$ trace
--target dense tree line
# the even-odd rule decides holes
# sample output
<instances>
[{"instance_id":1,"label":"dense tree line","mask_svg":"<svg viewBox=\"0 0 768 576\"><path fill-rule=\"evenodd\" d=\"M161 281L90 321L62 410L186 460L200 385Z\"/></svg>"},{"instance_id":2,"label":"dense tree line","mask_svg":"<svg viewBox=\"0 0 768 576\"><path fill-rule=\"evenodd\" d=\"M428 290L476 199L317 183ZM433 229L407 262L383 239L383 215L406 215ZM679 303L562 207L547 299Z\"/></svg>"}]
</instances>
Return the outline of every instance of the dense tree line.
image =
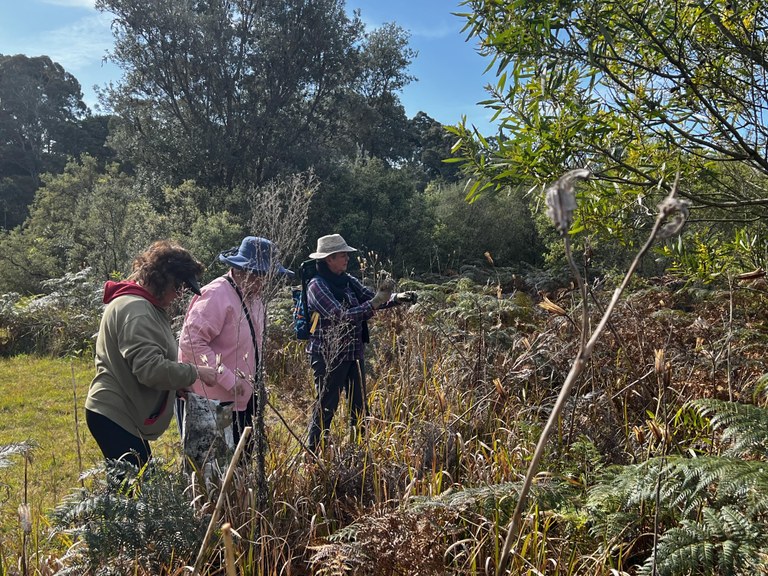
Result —
<instances>
[{"instance_id":1,"label":"dense tree line","mask_svg":"<svg viewBox=\"0 0 768 576\"><path fill-rule=\"evenodd\" d=\"M650 221L658 199L679 171L681 193L693 203L686 240L665 244L655 273L667 267L708 280L725 270L765 265L768 166L766 156L764 49L768 15L760 2L738 6L718 1L703 8L685 1L629 7L606 0L593 9L580 5L466 2L469 38L479 38L499 77L486 104L497 112L498 134L488 137L461 123L447 129L423 111L408 119L398 94L413 79L408 70L414 57L407 32L394 23L367 31L358 13L348 13L343 0L149 0L97 0L97 7L114 17L115 46L109 57L126 71L123 79L100 93L111 116L95 116L84 106L78 80L46 56L0 56L0 197L3 213L0 259L0 289L35 293L44 279L90 265L102 276L125 269L129 252L155 235L174 236L207 256L249 230L253 190L267 182L312 169L321 183L310 210L309 235L303 258L313 237L336 230L398 271L444 271L467 262L485 262L486 251L499 266L556 259L558 240L548 228L536 225L542 187L567 169L585 165L596 177L582 190L573 233L577 246L607 266L620 266ZM492 199L480 198L488 189L500 192Z\"/></svg>"},{"instance_id":2,"label":"dense tree line","mask_svg":"<svg viewBox=\"0 0 768 576\"><path fill-rule=\"evenodd\" d=\"M104 146L108 125L108 117L91 115L82 99L81 87L76 78L46 56L0 55L0 207L3 213L0 225L7 230L22 223L40 182L41 173L60 173L68 159L86 153L103 160L112 155Z\"/></svg>"},{"instance_id":3,"label":"dense tree line","mask_svg":"<svg viewBox=\"0 0 768 576\"><path fill-rule=\"evenodd\" d=\"M102 278L125 271L132 255L154 237L174 237L211 263L220 248L234 244L250 227L253 191L268 181L312 169L322 183L311 204L308 240L304 252L287 258L304 258L316 236L337 231L399 273L439 269L460 254L467 260L482 261L485 250L500 255L507 265L535 257L500 234L479 241L475 234L456 234L461 218L456 209L462 198L460 166L443 162L450 156L453 137L424 111L408 119L398 94L413 78L407 70L415 55L406 31L392 23L367 31L358 13L348 13L343 0L197 0L99 0L96 7L113 15L114 49L108 56L125 71L124 79L103 89L100 95L111 116L95 116L85 107L78 81L49 57L2 56L0 182L8 217L0 241L0 291L39 292L45 280L89 266ZM525 204L515 213L524 229L531 220ZM440 222L439 213L453 214L451 224Z\"/></svg>"}]
</instances>

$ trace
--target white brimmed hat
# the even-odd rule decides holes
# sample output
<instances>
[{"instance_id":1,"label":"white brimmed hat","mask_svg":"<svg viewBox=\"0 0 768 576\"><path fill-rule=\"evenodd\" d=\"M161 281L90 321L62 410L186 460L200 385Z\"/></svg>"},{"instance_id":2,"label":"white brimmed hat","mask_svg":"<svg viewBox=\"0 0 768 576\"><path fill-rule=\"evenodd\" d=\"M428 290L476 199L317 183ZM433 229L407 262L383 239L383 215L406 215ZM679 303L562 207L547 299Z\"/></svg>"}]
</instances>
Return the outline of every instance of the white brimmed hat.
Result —
<instances>
[{"instance_id":1,"label":"white brimmed hat","mask_svg":"<svg viewBox=\"0 0 768 576\"><path fill-rule=\"evenodd\" d=\"M322 259L332 254L340 252L354 252L358 249L349 246L341 235L337 234L333 234L329 235L323 236L317 240L317 246L316 251L310 254L308 258L315 259Z\"/></svg>"}]
</instances>

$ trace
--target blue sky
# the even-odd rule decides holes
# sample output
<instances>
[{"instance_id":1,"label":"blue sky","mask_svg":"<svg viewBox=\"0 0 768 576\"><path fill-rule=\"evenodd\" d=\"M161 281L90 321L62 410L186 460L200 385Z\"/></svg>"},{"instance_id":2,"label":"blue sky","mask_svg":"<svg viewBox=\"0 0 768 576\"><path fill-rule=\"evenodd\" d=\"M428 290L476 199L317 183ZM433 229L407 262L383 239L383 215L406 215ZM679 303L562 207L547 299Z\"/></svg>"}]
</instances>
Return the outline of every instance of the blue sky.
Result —
<instances>
[{"instance_id":1,"label":"blue sky","mask_svg":"<svg viewBox=\"0 0 768 576\"><path fill-rule=\"evenodd\" d=\"M459 0L346 0L348 10L360 9L362 18L368 28L375 28L386 22L395 22L411 33L411 47L419 53L409 72L418 79L403 91L400 97L410 118L421 110L444 124L456 124L463 114L486 135L494 130L489 122L490 113L476 103L488 97L483 87L494 79L491 72L482 74L488 62L477 54L473 44L466 42L462 29L465 20L450 14L467 10L459 6ZM112 46L109 14L101 14L94 9L92 0L0 0L0 53L8 55L21 53L29 56L48 55L76 77L82 86L86 103L95 110L97 103L92 87L120 79L120 71L116 66L102 62L104 55Z\"/></svg>"}]
</instances>

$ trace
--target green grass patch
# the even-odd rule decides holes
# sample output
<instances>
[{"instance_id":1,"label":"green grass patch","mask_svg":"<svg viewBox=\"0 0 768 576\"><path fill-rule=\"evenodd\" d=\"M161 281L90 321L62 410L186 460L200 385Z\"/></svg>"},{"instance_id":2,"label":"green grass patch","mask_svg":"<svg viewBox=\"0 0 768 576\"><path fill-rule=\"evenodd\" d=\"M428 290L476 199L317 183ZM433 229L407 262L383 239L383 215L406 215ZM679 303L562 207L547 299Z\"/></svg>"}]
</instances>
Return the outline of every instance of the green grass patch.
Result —
<instances>
[{"instance_id":1,"label":"green grass patch","mask_svg":"<svg viewBox=\"0 0 768 576\"><path fill-rule=\"evenodd\" d=\"M34 537L47 537L47 514L68 494L78 486L81 473L94 467L102 461L102 456L85 423L84 404L94 371L92 358L58 358L23 356L0 359L0 414L3 424L0 428L0 446L27 441L36 444L26 465L22 456L10 457L14 464L0 470L0 551L15 555L19 552L21 533L18 517L18 506L25 501L29 503L32 513ZM153 451L156 455L168 458L178 453L179 437L174 421L168 431L158 443L153 443Z\"/></svg>"}]
</instances>

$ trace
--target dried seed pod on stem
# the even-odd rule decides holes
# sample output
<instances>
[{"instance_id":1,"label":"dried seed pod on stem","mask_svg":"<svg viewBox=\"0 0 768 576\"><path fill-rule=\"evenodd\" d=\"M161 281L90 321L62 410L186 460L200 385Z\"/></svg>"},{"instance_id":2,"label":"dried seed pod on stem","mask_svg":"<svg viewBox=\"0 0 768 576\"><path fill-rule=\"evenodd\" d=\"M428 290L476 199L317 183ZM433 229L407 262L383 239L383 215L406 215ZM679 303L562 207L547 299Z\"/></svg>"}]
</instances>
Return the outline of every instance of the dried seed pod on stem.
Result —
<instances>
[{"instance_id":1,"label":"dried seed pod on stem","mask_svg":"<svg viewBox=\"0 0 768 576\"><path fill-rule=\"evenodd\" d=\"M501 576L506 568L513 542L519 530L521 514L544 451L546 443L563 409L575 382L583 370L621 295L625 289L643 257L656 239L679 232L683 225L688 214L688 203L677 198L679 179L679 173L669 194L659 205L657 217L648 238L633 260L620 285L616 290L601 319L588 341L584 342L588 327L586 312L583 319L582 334L582 344L567 376L537 444L520 491L518 501L509 524L496 575ZM570 254L567 232L560 227L571 224L573 184L576 179L584 179L589 173L585 170L581 171L575 170L565 175L549 190L553 190L551 204L548 196L548 205L552 208L551 218L565 240L566 252L572 270L576 275L579 286L583 286L583 281L577 270Z\"/></svg>"}]
</instances>

